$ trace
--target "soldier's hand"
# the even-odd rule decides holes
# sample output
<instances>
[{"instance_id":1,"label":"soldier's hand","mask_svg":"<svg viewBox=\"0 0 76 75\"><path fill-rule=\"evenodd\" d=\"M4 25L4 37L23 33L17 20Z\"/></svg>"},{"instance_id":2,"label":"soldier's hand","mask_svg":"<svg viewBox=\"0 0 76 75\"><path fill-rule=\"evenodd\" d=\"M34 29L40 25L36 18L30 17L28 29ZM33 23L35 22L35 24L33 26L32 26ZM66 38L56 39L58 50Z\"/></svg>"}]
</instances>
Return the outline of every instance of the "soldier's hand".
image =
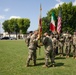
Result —
<instances>
[{"instance_id":1,"label":"soldier's hand","mask_svg":"<svg viewBox=\"0 0 76 75\"><path fill-rule=\"evenodd\" d=\"M40 35L38 35L37 39L40 39Z\"/></svg>"}]
</instances>

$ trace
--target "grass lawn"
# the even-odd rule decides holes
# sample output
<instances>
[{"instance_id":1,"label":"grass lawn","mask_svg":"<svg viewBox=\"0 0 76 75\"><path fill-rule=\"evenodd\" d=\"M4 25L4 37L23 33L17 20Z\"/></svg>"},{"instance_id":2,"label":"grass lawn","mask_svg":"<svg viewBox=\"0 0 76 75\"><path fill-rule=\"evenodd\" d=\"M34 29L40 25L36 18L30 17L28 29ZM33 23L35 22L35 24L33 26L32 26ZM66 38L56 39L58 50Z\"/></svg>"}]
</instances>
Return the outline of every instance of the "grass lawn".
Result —
<instances>
[{"instance_id":1,"label":"grass lawn","mask_svg":"<svg viewBox=\"0 0 76 75\"><path fill-rule=\"evenodd\" d=\"M39 54L39 50L37 50L37 66L35 66L25 67L27 58L28 56L28 49L24 41L25 40L0 40L0 75L76 75L76 60L71 57L66 59L65 57L61 57L61 58L58 56L57 55L55 59L56 65L56 67L43 68L42 66L44 65L44 60L45 62L44 57L44 51L42 46L40 56ZM32 65L33 63L31 62L30 64Z\"/></svg>"}]
</instances>

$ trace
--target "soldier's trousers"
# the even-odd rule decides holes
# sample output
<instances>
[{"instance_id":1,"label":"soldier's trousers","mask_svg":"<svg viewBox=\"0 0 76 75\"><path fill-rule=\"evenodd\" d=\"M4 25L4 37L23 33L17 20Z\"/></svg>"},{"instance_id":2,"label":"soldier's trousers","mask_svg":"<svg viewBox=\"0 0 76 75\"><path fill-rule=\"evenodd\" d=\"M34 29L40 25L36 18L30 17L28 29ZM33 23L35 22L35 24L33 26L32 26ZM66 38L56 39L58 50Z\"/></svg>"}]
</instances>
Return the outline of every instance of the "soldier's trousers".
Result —
<instances>
[{"instance_id":1,"label":"soldier's trousers","mask_svg":"<svg viewBox=\"0 0 76 75\"><path fill-rule=\"evenodd\" d=\"M50 59L52 64L56 63L54 61L55 55L54 57L54 53L51 49L50 51L45 50L45 65L48 66L49 62L49 57Z\"/></svg>"},{"instance_id":2,"label":"soldier's trousers","mask_svg":"<svg viewBox=\"0 0 76 75\"><path fill-rule=\"evenodd\" d=\"M63 46L59 46L60 54L64 55L63 54Z\"/></svg>"},{"instance_id":3,"label":"soldier's trousers","mask_svg":"<svg viewBox=\"0 0 76 75\"><path fill-rule=\"evenodd\" d=\"M56 47L56 51L55 52L57 56L58 53L58 47Z\"/></svg>"},{"instance_id":4,"label":"soldier's trousers","mask_svg":"<svg viewBox=\"0 0 76 75\"><path fill-rule=\"evenodd\" d=\"M67 56L69 56L69 46L65 46L66 57Z\"/></svg>"},{"instance_id":5,"label":"soldier's trousers","mask_svg":"<svg viewBox=\"0 0 76 75\"><path fill-rule=\"evenodd\" d=\"M29 53L27 61L27 65L29 65L31 58L33 61L35 66L36 64L36 50L33 50L29 49Z\"/></svg>"},{"instance_id":6,"label":"soldier's trousers","mask_svg":"<svg viewBox=\"0 0 76 75\"><path fill-rule=\"evenodd\" d=\"M70 44L69 49L69 55L71 52L71 48L72 44Z\"/></svg>"},{"instance_id":7,"label":"soldier's trousers","mask_svg":"<svg viewBox=\"0 0 76 75\"><path fill-rule=\"evenodd\" d=\"M73 57L76 57L76 45L73 45L73 50L74 48L73 53Z\"/></svg>"}]
</instances>

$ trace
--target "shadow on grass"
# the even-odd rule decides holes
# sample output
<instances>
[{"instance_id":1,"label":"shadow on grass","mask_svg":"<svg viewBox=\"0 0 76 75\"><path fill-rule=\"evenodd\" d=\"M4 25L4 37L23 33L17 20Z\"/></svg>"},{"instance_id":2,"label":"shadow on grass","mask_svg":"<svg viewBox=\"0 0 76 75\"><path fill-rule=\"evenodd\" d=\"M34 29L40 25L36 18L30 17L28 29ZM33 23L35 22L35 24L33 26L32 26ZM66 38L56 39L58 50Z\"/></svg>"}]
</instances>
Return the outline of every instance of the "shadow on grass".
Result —
<instances>
[{"instance_id":1,"label":"shadow on grass","mask_svg":"<svg viewBox=\"0 0 76 75\"><path fill-rule=\"evenodd\" d=\"M71 53L70 52L69 57L73 57L73 53ZM65 52L63 55L64 56L66 56Z\"/></svg>"},{"instance_id":2,"label":"shadow on grass","mask_svg":"<svg viewBox=\"0 0 76 75\"><path fill-rule=\"evenodd\" d=\"M39 58L36 60L44 60L44 58Z\"/></svg>"},{"instance_id":3,"label":"shadow on grass","mask_svg":"<svg viewBox=\"0 0 76 75\"><path fill-rule=\"evenodd\" d=\"M35 65L29 65L29 67L41 66L45 64L44 62L40 62L42 63L38 63L34 66ZM60 67L64 65L64 63L60 63L62 62L58 63L55 63L55 67ZM52 67L52 66L49 61L50 66L48 67Z\"/></svg>"},{"instance_id":4,"label":"shadow on grass","mask_svg":"<svg viewBox=\"0 0 76 75\"><path fill-rule=\"evenodd\" d=\"M72 53L68 56L73 57L73 54Z\"/></svg>"},{"instance_id":5,"label":"shadow on grass","mask_svg":"<svg viewBox=\"0 0 76 75\"><path fill-rule=\"evenodd\" d=\"M28 67L32 67L41 66L45 64L46 63L41 62L43 63L38 63L35 65L29 65ZM28 66L24 66L26 67Z\"/></svg>"},{"instance_id":6,"label":"shadow on grass","mask_svg":"<svg viewBox=\"0 0 76 75\"><path fill-rule=\"evenodd\" d=\"M55 66L58 67L63 66L65 64L63 63L56 63Z\"/></svg>"},{"instance_id":7,"label":"shadow on grass","mask_svg":"<svg viewBox=\"0 0 76 75\"><path fill-rule=\"evenodd\" d=\"M43 62L41 63L37 63L36 66L40 66L46 64Z\"/></svg>"},{"instance_id":8,"label":"shadow on grass","mask_svg":"<svg viewBox=\"0 0 76 75\"><path fill-rule=\"evenodd\" d=\"M62 57L57 57L54 59L66 59L64 56Z\"/></svg>"}]
</instances>

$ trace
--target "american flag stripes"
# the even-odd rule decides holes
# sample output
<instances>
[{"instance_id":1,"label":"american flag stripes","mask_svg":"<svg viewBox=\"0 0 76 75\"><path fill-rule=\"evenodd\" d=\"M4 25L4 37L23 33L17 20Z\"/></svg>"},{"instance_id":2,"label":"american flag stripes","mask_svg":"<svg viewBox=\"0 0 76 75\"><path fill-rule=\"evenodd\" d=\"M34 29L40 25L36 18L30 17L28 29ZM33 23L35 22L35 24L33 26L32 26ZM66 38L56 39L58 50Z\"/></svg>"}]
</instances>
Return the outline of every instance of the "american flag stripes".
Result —
<instances>
[{"instance_id":1,"label":"american flag stripes","mask_svg":"<svg viewBox=\"0 0 76 75\"><path fill-rule=\"evenodd\" d=\"M61 17L61 9L60 9L58 17L57 29L57 32L60 33L61 29L62 18Z\"/></svg>"}]
</instances>

